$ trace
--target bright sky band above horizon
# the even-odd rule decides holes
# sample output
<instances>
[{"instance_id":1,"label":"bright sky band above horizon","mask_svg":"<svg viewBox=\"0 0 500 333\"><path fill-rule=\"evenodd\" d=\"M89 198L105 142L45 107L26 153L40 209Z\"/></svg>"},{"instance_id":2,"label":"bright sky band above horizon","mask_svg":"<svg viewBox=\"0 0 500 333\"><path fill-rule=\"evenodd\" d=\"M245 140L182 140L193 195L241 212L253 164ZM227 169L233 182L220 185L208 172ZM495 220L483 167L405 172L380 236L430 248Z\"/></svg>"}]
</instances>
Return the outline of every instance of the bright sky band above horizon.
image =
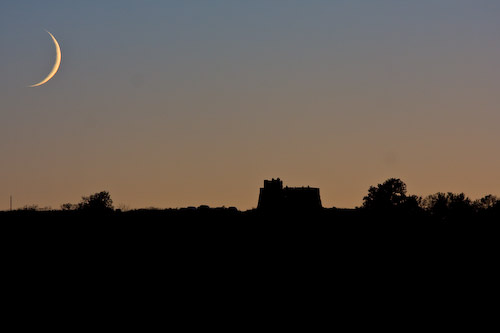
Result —
<instances>
[{"instance_id":1,"label":"bright sky band above horizon","mask_svg":"<svg viewBox=\"0 0 500 333\"><path fill-rule=\"evenodd\" d=\"M7 1L0 2L0 210L9 209L9 195L13 195L15 207L33 204L57 208L64 202L78 202L82 196L108 189L115 203L132 207L237 206L240 210L255 207L263 180L280 177L286 186L319 186L324 207L359 207L369 187L394 176L406 182L410 194L426 195L438 192L462 192L474 199L491 193L500 196L500 130L500 1L476 0L364 1L288 0L55 1ZM65 60L52 80L35 89L25 87L48 75L55 61L54 46L44 29L50 31L59 42Z\"/></svg>"}]
</instances>

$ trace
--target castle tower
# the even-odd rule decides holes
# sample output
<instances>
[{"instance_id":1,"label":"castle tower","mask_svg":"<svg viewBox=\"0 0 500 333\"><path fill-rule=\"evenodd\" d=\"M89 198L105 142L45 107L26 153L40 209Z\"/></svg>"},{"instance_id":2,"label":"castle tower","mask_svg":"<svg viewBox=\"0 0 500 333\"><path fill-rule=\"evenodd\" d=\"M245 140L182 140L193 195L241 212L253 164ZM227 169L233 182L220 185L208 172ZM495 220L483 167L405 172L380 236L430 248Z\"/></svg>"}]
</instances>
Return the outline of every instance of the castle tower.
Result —
<instances>
[{"instance_id":1,"label":"castle tower","mask_svg":"<svg viewBox=\"0 0 500 333\"><path fill-rule=\"evenodd\" d=\"M278 178L276 179L268 180L264 180L264 187L260 189L259 199L257 208L260 210L268 210L307 211L318 210L322 208L320 196L319 188L305 187L287 187L283 188L283 182Z\"/></svg>"},{"instance_id":2,"label":"castle tower","mask_svg":"<svg viewBox=\"0 0 500 333\"><path fill-rule=\"evenodd\" d=\"M282 208L284 203L283 183L279 178L275 179L274 178L271 180L264 180L264 187L260 189L259 199L257 208L261 210L273 210Z\"/></svg>"}]
</instances>

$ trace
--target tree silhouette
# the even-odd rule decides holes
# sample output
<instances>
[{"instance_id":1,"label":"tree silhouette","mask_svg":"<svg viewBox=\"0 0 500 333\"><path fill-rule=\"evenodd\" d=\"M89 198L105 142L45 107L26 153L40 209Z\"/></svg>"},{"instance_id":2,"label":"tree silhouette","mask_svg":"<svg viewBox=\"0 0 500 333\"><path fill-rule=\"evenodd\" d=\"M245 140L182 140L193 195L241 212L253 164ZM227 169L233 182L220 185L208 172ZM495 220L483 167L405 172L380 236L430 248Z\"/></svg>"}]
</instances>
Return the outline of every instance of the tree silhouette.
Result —
<instances>
[{"instance_id":1,"label":"tree silhouette","mask_svg":"<svg viewBox=\"0 0 500 333\"><path fill-rule=\"evenodd\" d=\"M487 210L492 208L499 204L500 204L500 199L493 195L490 194L485 196L484 197L474 201L474 206L479 210Z\"/></svg>"},{"instance_id":2,"label":"tree silhouette","mask_svg":"<svg viewBox=\"0 0 500 333\"><path fill-rule=\"evenodd\" d=\"M420 206L422 199L415 195L407 195L407 188L405 183L399 179L395 178L390 178L383 183L376 186L370 186L368 193L363 199L363 209L372 213L373 213L372 217L378 220L383 219L388 219L393 221L406 220L416 220L421 218L424 212Z\"/></svg>"},{"instance_id":3,"label":"tree silhouette","mask_svg":"<svg viewBox=\"0 0 500 333\"><path fill-rule=\"evenodd\" d=\"M422 203L423 208L431 214L435 219L443 221L460 220L464 220L470 218L474 212L474 206L469 198L463 193L456 194L451 192L445 193L438 192L438 193L427 196Z\"/></svg>"},{"instance_id":4,"label":"tree silhouette","mask_svg":"<svg viewBox=\"0 0 500 333\"><path fill-rule=\"evenodd\" d=\"M96 193L86 197L82 197L82 201L78 205L78 209L86 211L99 212L111 211L114 209L112 200L109 192L105 191L100 191L102 192Z\"/></svg>"},{"instance_id":5,"label":"tree silhouette","mask_svg":"<svg viewBox=\"0 0 500 333\"><path fill-rule=\"evenodd\" d=\"M362 207L369 209L386 210L403 205L407 198L406 193L406 184L399 179L391 178L387 180L382 184L379 184L375 187L371 185L368 191L368 195L363 198L364 202Z\"/></svg>"}]
</instances>

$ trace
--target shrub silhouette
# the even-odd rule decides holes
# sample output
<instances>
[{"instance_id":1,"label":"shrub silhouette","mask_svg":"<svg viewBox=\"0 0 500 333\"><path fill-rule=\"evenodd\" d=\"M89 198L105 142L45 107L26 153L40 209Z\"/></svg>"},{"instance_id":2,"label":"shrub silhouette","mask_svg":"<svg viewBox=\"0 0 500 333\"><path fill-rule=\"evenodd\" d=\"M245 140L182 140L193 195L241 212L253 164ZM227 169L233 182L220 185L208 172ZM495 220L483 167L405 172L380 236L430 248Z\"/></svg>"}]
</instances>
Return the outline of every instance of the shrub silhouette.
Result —
<instances>
[{"instance_id":1,"label":"shrub silhouette","mask_svg":"<svg viewBox=\"0 0 500 333\"><path fill-rule=\"evenodd\" d=\"M96 193L91 195L86 197L86 196L82 197L82 201L78 205L79 210L95 212L100 212L113 211L114 209L112 200L109 192L105 191L100 191L102 192Z\"/></svg>"},{"instance_id":2,"label":"shrub silhouette","mask_svg":"<svg viewBox=\"0 0 500 333\"><path fill-rule=\"evenodd\" d=\"M65 203L60 206L61 210L65 211L74 210L78 209L78 205L73 204L69 203Z\"/></svg>"},{"instance_id":3,"label":"shrub silhouette","mask_svg":"<svg viewBox=\"0 0 500 333\"><path fill-rule=\"evenodd\" d=\"M19 210L26 211L38 211L39 209L38 205L34 204L30 204L32 205L26 205L20 208Z\"/></svg>"}]
</instances>

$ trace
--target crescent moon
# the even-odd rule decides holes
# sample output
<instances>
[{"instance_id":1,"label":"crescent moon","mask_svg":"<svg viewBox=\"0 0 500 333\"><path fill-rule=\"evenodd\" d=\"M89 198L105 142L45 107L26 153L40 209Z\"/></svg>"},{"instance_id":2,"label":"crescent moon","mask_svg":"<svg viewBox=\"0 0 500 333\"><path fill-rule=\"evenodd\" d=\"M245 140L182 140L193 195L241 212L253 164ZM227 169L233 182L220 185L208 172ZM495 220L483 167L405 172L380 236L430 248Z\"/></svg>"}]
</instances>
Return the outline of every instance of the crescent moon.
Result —
<instances>
[{"instance_id":1,"label":"crescent moon","mask_svg":"<svg viewBox=\"0 0 500 333\"><path fill-rule=\"evenodd\" d=\"M38 83L34 84L28 87L35 87L40 86L44 84L48 81L55 75L59 68L61 63L62 53L61 55L61 50L59 44L54 36L48 31L46 31L51 37L54 43L56 50L56 59L54 65L52 69L45 79L44 79Z\"/></svg>"}]
</instances>

